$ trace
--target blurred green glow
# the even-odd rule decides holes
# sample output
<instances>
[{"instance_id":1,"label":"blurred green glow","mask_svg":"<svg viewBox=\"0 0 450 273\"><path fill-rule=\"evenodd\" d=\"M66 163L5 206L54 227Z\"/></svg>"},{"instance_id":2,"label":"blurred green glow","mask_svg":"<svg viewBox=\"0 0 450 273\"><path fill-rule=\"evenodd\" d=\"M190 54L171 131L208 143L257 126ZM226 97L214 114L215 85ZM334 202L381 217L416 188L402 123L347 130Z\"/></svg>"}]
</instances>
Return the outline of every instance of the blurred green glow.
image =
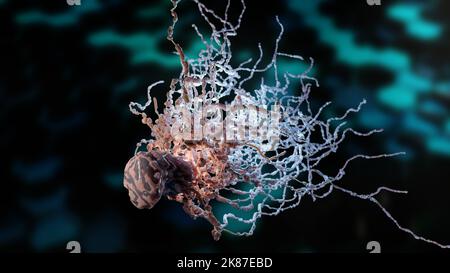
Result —
<instances>
[{"instance_id":1,"label":"blurred green glow","mask_svg":"<svg viewBox=\"0 0 450 273\"><path fill-rule=\"evenodd\" d=\"M423 6L415 4L403 3L398 3L400 4L391 5L388 9L387 13L389 17L395 20L402 22L405 26L407 33L412 36L418 39L427 40L432 40L437 38L441 35L442 31L441 26L435 23L426 20L422 18Z\"/></svg>"},{"instance_id":2,"label":"blurred green glow","mask_svg":"<svg viewBox=\"0 0 450 273\"><path fill-rule=\"evenodd\" d=\"M31 10L20 13L17 14L15 19L18 24L28 25L31 24L42 24L47 25L53 27L66 27L74 25L79 22L80 18L84 15L91 12L99 10L101 7L100 3L96 0L90 0L88 1L83 1L83 4L79 6L67 6L67 10L61 13L57 13L53 14L44 12L39 10Z\"/></svg>"}]
</instances>

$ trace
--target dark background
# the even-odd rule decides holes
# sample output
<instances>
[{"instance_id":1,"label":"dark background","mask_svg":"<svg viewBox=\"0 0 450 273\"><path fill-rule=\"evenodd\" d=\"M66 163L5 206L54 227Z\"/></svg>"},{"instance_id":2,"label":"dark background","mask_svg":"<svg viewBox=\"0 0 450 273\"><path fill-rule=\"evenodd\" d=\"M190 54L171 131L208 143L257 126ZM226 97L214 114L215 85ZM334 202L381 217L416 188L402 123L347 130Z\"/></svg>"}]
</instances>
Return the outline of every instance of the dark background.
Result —
<instances>
[{"instance_id":1,"label":"dark background","mask_svg":"<svg viewBox=\"0 0 450 273\"><path fill-rule=\"evenodd\" d=\"M168 1L81 0L81 6L70 6L64 1L22 1L0 0L2 71L0 78L0 137L1 163L0 247L1 251L64 252L67 241L78 240L84 252L223 252L257 251L268 252L366 252L367 241L378 240L384 252L439 251L437 247L416 240L401 231L374 205L337 192L316 203L306 197L300 206L276 217L261 218L253 237L237 237L226 234L216 243L210 235L210 226L203 220L191 220L176 203L165 200L149 211L136 209L130 202L122 183L123 169L140 138L149 138L150 130L128 111L129 101L145 101L147 85L159 80L169 82L181 69L172 47L165 38L167 27L171 21ZM315 106L333 100L328 114L340 114L366 97L368 103L361 112L351 117L351 125L362 130L385 128L383 133L368 138L350 137L342 146L336 163L360 152L372 154L405 151L408 155L396 158L353 162L341 182L348 188L367 194L382 185L409 190L409 195L382 194L380 200L403 225L426 237L450 244L450 111L450 78L449 1L382 1L382 6L368 6L365 0L319 1L310 0L262 1L248 0L243 25L233 43L235 57L256 56L259 41L269 56L279 29L274 18L278 14L286 30L281 46L282 51L315 58L314 75L322 85L311 93ZM174 34L189 56L199 42L189 24L202 22L196 8L190 1L181 1L179 12L180 22ZM203 1L209 6L222 12L227 1ZM300 69L305 67L294 63L284 63L282 69ZM159 88L157 95L162 106L165 88ZM237 16L240 6L233 0L232 15ZM338 166L333 160L324 167L336 170Z\"/></svg>"}]
</instances>

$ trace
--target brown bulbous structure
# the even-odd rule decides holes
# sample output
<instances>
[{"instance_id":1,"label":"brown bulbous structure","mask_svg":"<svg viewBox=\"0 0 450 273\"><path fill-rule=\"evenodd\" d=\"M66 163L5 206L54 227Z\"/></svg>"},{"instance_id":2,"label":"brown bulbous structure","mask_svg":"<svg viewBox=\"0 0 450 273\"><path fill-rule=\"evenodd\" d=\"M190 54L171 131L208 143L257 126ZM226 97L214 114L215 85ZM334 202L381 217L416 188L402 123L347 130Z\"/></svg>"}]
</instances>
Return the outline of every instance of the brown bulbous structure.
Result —
<instances>
[{"instance_id":1,"label":"brown bulbous structure","mask_svg":"<svg viewBox=\"0 0 450 273\"><path fill-rule=\"evenodd\" d=\"M170 154L157 151L152 151L148 152L139 152L129 160L125 167L124 174L124 187L128 190L131 202L138 208L143 209L150 209L160 200L163 195L169 196L174 196L179 193L186 191L193 178L192 166L187 162Z\"/></svg>"}]
</instances>

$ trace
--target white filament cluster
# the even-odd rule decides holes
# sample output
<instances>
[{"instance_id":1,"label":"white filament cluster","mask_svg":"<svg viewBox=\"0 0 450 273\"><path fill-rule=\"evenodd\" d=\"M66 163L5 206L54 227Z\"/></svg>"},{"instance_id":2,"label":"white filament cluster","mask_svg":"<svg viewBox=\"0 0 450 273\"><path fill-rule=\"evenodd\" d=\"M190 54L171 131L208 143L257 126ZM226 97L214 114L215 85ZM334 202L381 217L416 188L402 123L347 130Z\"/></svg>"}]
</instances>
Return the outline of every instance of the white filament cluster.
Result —
<instances>
[{"instance_id":1,"label":"white filament cluster","mask_svg":"<svg viewBox=\"0 0 450 273\"><path fill-rule=\"evenodd\" d=\"M281 52L279 46L284 30L277 16L276 20L280 28L271 59L267 64L262 64L263 56L262 45L258 44L259 55L256 60L250 59L236 66L232 65L231 39L237 35L246 6L242 0L242 11L234 24L228 15L231 0L228 0L224 15L220 16L199 1L194 0L202 17L212 30L207 38L200 32L196 25L191 25L204 45L197 58L191 59L184 55L180 45L174 42L172 35L177 18L175 10L179 1L173 1L174 7L171 11L174 19L167 38L175 44L183 69L178 79L172 80L163 112L154 124L143 112L152 102L150 91L157 83L149 87L147 104L130 103L130 111L143 117L143 122L151 126L153 139L141 141L138 146L144 143L166 150L197 165L197 157L188 153L183 139L174 134L174 126L187 123L199 116L199 125L205 125L205 121L218 125L224 118L217 115L208 116L206 120L205 113L198 107L217 106L224 111L223 105L237 106L248 105L266 109L277 106L278 112L276 135L244 133L247 138L237 140L228 138L216 139L203 134L200 140L210 159L216 150L225 153L225 171L217 172L209 179L220 178L220 181L200 187L200 193L219 202L223 202L238 210L248 212L249 217L244 217L230 211L219 220L220 230L239 235L252 235L255 229L257 220L264 215L276 215L283 211L298 206L304 197L309 197L315 200L327 197L335 189L356 197L373 202L402 230L421 240L446 248L450 247L416 235L412 231L401 226L379 202L376 197L382 190L397 193L407 193L386 187L380 187L375 192L365 195L356 193L345 188L340 182L349 163L356 158L372 159L395 156L402 153L373 155L356 155L350 158L333 174L324 174L319 165L323 159L336 152L339 146L348 135L367 136L382 131L359 132L351 128L345 127L347 115L360 111L363 101L355 108L348 109L342 116L324 120L320 118L322 110L331 103L326 103L316 111L312 110L308 99L312 88L320 86L316 79L308 75L313 65L313 59L309 58L309 68L301 74L283 73L278 72L277 62L278 58L288 58L300 62L304 61L302 56ZM234 231L228 227L231 221L243 222L249 226L247 231ZM255 80L258 75L260 82L259 88L252 90L246 89L246 82ZM246 114L239 119L243 122L258 123L257 117ZM301 87L298 91L289 90L291 81L298 81ZM265 81L264 76L269 72L273 72L274 83L270 84ZM186 120L186 110L191 116Z\"/></svg>"}]
</instances>

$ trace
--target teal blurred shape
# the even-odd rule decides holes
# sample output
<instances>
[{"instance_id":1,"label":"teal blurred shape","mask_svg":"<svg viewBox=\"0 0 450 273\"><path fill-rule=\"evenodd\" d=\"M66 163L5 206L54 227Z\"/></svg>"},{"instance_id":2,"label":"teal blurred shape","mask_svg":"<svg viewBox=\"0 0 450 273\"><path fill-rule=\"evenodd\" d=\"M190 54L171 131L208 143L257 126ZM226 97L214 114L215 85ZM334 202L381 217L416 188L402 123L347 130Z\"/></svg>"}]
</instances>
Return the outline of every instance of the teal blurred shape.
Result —
<instances>
[{"instance_id":1,"label":"teal blurred shape","mask_svg":"<svg viewBox=\"0 0 450 273\"><path fill-rule=\"evenodd\" d=\"M168 14L169 6L163 5L161 4L168 3L170 2L163 2L158 5L154 5L140 9L137 13L137 16L142 19L152 19L162 17Z\"/></svg>"},{"instance_id":2,"label":"teal blurred shape","mask_svg":"<svg viewBox=\"0 0 450 273\"><path fill-rule=\"evenodd\" d=\"M319 13L319 6L324 0L319 0L315 1L289 1L288 3L294 12L299 13L307 25L316 30L320 41L331 46L335 49L338 61L354 66L374 65L386 67L388 69L395 71L408 68L410 64L410 60L407 54L391 48L382 49L378 49L368 46L364 46L356 44L355 34L351 31L337 28L333 20Z\"/></svg>"},{"instance_id":3,"label":"teal blurred shape","mask_svg":"<svg viewBox=\"0 0 450 273\"><path fill-rule=\"evenodd\" d=\"M10 243L14 243L18 242L25 232L26 230L25 222L23 219L16 216L12 216L2 220L4 221L0 226L0 245L5 245Z\"/></svg>"},{"instance_id":4,"label":"teal blurred shape","mask_svg":"<svg viewBox=\"0 0 450 273\"><path fill-rule=\"evenodd\" d=\"M111 210L102 211L96 215L96 216L93 220L86 224L86 226L83 230L83 236L80 241L82 249L82 252L95 253L112 253L121 251L125 244L127 235L126 228L126 222L121 215Z\"/></svg>"},{"instance_id":5,"label":"teal blurred shape","mask_svg":"<svg viewBox=\"0 0 450 273\"><path fill-rule=\"evenodd\" d=\"M405 130L411 133L417 134L423 136L433 136L438 134L439 133L439 129L436 125L413 113L409 113L405 115L404 122Z\"/></svg>"},{"instance_id":6,"label":"teal blurred shape","mask_svg":"<svg viewBox=\"0 0 450 273\"><path fill-rule=\"evenodd\" d=\"M441 116L445 117L449 114L447 108L437 101L435 100L428 99L420 103L419 108L422 112L433 116Z\"/></svg>"},{"instance_id":7,"label":"teal blurred shape","mask_svg":"<svg viewBox=\"0 0 450 273\"><path fill-rule=\"evenodd\" d=\"M444 126L445 133L449 135L450 137L450 118L449 118L445 121Z\"/></svg>"},{"instance_id":8,"label":"teal blurred shape","mask_svg":"<svg viewBox=\"0 0 450 273\"><path fill-rule=\"evenodd\" d=\"M437 93L445 96L450 97L450 81L444 82L446 81L438 83L435 85L436 91Z\"/></svg>"},{"instance_id":9,"label":"teal blurred shape","mask_svg":"<svg viewBox=\"0 0 450 273\"><path fill-rule=\"evenodd\" d=\"M12 166L12 170L14 174L18 177L24 182L29 184L43 182L47 181L53 177L59 170L62 166L62 159L54 156L50 156L33 162L26 162L22 160L17 160L13 161Z\"/></svg>"},{"instance_id":10,"label":"teal blurred shape","mask_svg":"<svg viewBox=\"0 0 450 273\"><path fill-rule=\"evenodd\" d=\"M396 110L413 110L417 105L417 97L419 93L429 92L432 87L432 83L430 79L414 72L411 62L410 56L405 52L398 49L388 47L384 48L376 48L369 45L361 45L357 44L354 33L350 30L338 28L332 19L320 13L320 4L324 2L323 0L315 1L288 1L289 7L295 12L299 14L301 19L310 27L315 30L321 42L332 47L335 51L338 61L357 68L364 66L377 66L392 72L394 77L393 82L377 90L377 97L380 102Z\"/></svg>"},{"instance_id":11,"label":"teal blurred shape","mask_svg":"<svg viewBox=\"0 0 450 273\"><path fill-rule=\"evenodd\" d=\"M34 249L38 251L44 251L50 248L58 248L65 249L66 243L69 241L78 239L76 237L79 231L80 225L78 218L73 215L67 211L61 211L39 219L32 234L31 244Z\"/></svg>"},{"instance_id":12,"label":"teal blurred shape","mask_svg":"<svg viewBox=\"0 0 450 273\"><path fill-rule=\"evenodd\" d=\"M388 139L386 144L387 152L392 153L396 153L401 152L405 153L399 157L399 159L404 160L410 160L414 158L416 154L416 151L410 147L405 145L401 143L396 139L391 138L389 139Z\"/></svg>"},{"instance_id":13,"label":"teal blurred shape","mask_svg":"<svg viewBox=\"0 0 450 273\"><path fill-rule=\"evenodd\" d=\"M359 123L368 128L383 128L385 129L390 127L393 125L393 121L389 115L381 110L374 107L369 107L365 109L364 110L364 111L360 113L357 118L358 118Z\"/></svg>"},{"instance_id":14,"label":"teal blurred shape","mask_svg":"<svg viewBox=\"0 0 450 273\"><path fill-rule=\"evenodd\" d=\"M112 29L108 29L95 32L88 37L88 42L91 46L98 47L116 47L127 50L130 55L129 59L130 65L136 65L150 63L154 63L163 67L171 69L181 68L179 57L174 54L166 54L158 48L158 43L165 39L166 35L166 30L162 31L146 32L136 32L128 34L119 33ZM189 58L194 58L204 46L201 41L196 40L185 50L185 55ZM151 34L156 32L155 36ZM171 48L166 52L170 52Z\"/></svg>"},{"instance_id":15,"label":"teal blurred shape","mask_svg":"<svg viewBox=\"0 0 450 273\"><path fill-rule=\"evenodd\" d=\"M427 139L426 144L427 148L434 153L446 156L450 156L450 137L448 136L434 136Z\"/></svg>"},{"instance_id":16,"label":"teal blurred shape","mask_svg":"<svg viewBox=\"0 0 450 273\"><path fill-rule=\"evenodd\" d=\"M418 39L423 40L432 40L436 39L440 37L442 32L442 27L438 24L430 21L426 21L423 17L424 6L416 3L398 3L388 7L387 12L388 17L404 24L407 33L411 36Z\"/></svg>"},{"instance_id":17,"label":"teal blurred shape","mask_svg":"<svg viewBox=\"0 0 450 273\"><path fill-rule=\"evenodd\" d=\"M130 34L121 34L111 29L109 30L104 30L92 33L88 38L88 42L91 46L100 47L118 47L127 50L130 54L130 64L134 65L139 64L153 62L168 68L174 68L179 67L179 58L175 55L162 54L157 47L158 43L165 37L165 32L157 32L159 35L151 35L148 33L138 32Z\"/></svg>"},{"instance_id":18,"label":"teal blurred shape","mask_svg":"<svg viewBox=\"0 0 450 273\"><path fill-rule=\"evenodd\" d=\"M108 172L103 175L103 180L105 184L109 187L113 189L118 190L123 188L123 172Z\"/></svg>"},{"instance_id":19,"label":"teal blurred shape","mask_svg":"<svg viewBox=\"0 0 450 273\"><path fill-rule=\"evenodd\" d=\"M378 99L383 103L395 109L403 110L408 109L414 109L417 101L416 94L412 92L407 88L403 88L399 86L395 87L393 86L389 86L381 89L377 95Z\"/></svg>"},{"instance_id":20,"label":"teal blurred shape","mask_svg":"<svg viewBox=\"0 0 450 273\"><path fill-rule=\"evenodd\" d=\"M64 208L65 203L67 199L68 189L61 187L54 192L49 194L42 197L23 197L19 200L23 208L30 212L35 216L43 215L50 212L59 210Z\"/></svg>"}]
</instances>

